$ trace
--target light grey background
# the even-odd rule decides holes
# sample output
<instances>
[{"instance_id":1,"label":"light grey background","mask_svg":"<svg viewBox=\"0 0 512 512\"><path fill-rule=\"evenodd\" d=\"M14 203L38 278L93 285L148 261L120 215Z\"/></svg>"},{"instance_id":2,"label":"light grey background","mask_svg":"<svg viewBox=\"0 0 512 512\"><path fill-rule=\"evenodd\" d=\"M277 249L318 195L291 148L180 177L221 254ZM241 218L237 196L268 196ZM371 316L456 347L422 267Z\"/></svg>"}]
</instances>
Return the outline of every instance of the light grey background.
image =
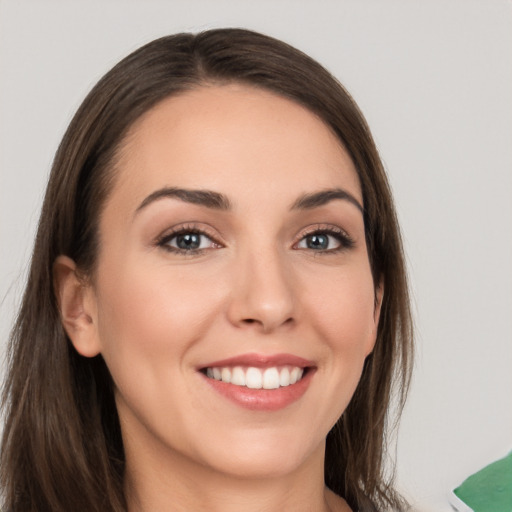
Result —
<instances>
[{"instance_id":1,"label":"light grey background","mask_svg":"<svg viewBox=\"0 0 512 512\"><path fill-rule=\"evenodd\" d=\"M0 0L0 291L2 348L19 301L46 179L54 151L73 112L95 81L125 54L157 36L184 30L195 31L216 26L243 26L277 36L306 51L338 76L359 103L371 126L390 177L404 233L414 297L418 339L418 353L415 378L399 435L398 472L400 485L412 497L416 510L440 512L449 510L445 493L473 472L512 449L512 198L512 2L505 0L372 1L344 0L330 1L268 0L108 1Z\"/></svg>"}]
</instances>

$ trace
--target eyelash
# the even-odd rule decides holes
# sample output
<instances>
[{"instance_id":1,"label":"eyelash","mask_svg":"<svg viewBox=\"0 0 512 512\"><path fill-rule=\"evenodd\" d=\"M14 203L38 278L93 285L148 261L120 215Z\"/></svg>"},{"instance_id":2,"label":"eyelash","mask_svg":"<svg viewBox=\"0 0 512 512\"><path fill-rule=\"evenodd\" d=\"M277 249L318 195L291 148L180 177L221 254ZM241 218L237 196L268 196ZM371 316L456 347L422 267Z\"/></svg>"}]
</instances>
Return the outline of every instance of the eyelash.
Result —
<instances>
[{"instance_id":1,"label":"eyelash","mask_svg":"<svg viewBox=\"0 0 512 512\"><path fill-rule=\"evenodd\" d=\"M311 227L304 232L300 234L300 239L294 244L294 248L309 237L325 235L334 238L339 244L340 246L332 249L316 250L309 248L299 248L303 250L308 250L321 255L330 255L339 253L353 248L356 242L349 236L347 232L338 227L330 225L329 226L317 225L318 226Z\"/></svg>"},{"instance_id":2,"label":"eyelash","mask_svg":"<svg viewBox=\"0 0 512 512\"><path fill-rule=\"evenodd\" d=\"M187 249L171 246L170 242L181 235L196 235L200 237L205 237L210 240L212 245L218 248L224 247L216 239L215 237L202 227L200 228L194 225L184 225L162 236L157 240L156 245L171 253L192 256L199 255L210 248Z\"/></svg>"},{"instance_id":3,"label":"eyelash","mask_svg":"<svg viewBox=\"0 0 512 512\"><path fill-rule=\"evenodd\" d=\"M215 237L202 227L200 228L194 225L186 225L178 228L171 232L164 235L157 239L156 245L171 253L192 256L199 255L211 248L221 248L224 246L217 241ZM293 249L310 251L314 253L323 254L335 254L353 248L355 244L354 240L343 230L334 226L315 226L300 234L300 238L293 245ZM170 242L181 235L195 235L209 239L212 247L205 248L187 249L171 246ZM339 247L332 249L328 249L316 250L309 247L301 248L296 246L308 238L316 235L319 236L323 235L334 238L339 243Z\"/></svg>"}]
</instances>

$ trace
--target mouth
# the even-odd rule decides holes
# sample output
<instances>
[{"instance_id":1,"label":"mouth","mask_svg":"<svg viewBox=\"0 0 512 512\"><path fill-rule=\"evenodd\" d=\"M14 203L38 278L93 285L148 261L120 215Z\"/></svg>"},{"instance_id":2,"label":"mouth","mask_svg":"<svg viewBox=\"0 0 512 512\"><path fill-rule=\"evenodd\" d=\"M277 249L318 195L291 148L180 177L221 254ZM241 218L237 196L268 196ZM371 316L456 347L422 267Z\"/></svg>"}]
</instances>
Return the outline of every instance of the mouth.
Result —
<instances>
[{"instance_id":1,"label":"mouth","mask_svg":"<svg viewBox=\"0 0 512 512\"><path fill-rule=\"evenodd\" d=\"M303 378L308 371L310 367L304 367L285 365L283 366L274 366L263 368L252 366L218 366L208 367L201 370L208 378L237 386L245 387L251 389L263 389L268 390L277 389L295 384Z\"/></svg>"},{"instance_id":2,"label":"mouth","mask_svg":"<svg viewBox=\"0 0 512 512\"><path fill-rule=\"evenodd\" d=\"M299 400L306 392L311 382L316 369L315 364L302 358L287 354L279 354L271 356L252 354L247 354L210 363L198 369L200 373L211 388L237 405L250 410L269 411L275 411L286 407Z\"/></svg>"}]
</instances>

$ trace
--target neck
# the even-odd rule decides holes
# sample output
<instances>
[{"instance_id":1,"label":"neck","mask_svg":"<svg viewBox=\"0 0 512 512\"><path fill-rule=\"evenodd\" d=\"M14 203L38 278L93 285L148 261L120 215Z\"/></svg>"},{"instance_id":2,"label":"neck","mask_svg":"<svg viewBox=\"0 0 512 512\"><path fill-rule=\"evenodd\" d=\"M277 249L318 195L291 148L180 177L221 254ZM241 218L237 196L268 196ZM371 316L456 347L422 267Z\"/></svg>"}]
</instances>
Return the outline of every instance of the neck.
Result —
<instances>
[{"instance_id":1,"label":"neck","mask_svg":"<svg viewBox=\"0 0 512 512\"><path fill-rule=\"evenodd\" d=\"M130 460L135 460L127 455L126 478L126 493L129 512L187 512L191 510L214 512L280 512L284 510L326 512L349 512L349 508L344 501L325 488L323 477L324 452L321 446L306 463L290 474L254 477L242 477L231 474L224 474L194 462L173 452L171 461L159 454L158 460L142 460L137 456L137 467L131 467Z\"/></svg>"}]
</instances>

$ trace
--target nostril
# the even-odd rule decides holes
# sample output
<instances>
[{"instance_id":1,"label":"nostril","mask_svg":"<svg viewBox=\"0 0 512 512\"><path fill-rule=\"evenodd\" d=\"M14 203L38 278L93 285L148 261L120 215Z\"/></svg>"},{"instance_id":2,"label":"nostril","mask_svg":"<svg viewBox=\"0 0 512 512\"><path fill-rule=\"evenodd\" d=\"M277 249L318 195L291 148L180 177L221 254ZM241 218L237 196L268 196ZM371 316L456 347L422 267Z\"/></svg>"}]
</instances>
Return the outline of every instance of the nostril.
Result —
<instances>
[{"instance_id":1,"label":"nostril","mask_svg":"<svg viewBox=\"0 0 512 512\"><path fill-rule=\"evenodd\" d=\"M242 320L242 324L247 325L260 324L265 330L269 329L270 322L267 322L252 318L247 318ZM294 321L294 317L290 317L288 318L282 322L282 325L288 325L293 323Z\"/></svg>"}]
</instances>

